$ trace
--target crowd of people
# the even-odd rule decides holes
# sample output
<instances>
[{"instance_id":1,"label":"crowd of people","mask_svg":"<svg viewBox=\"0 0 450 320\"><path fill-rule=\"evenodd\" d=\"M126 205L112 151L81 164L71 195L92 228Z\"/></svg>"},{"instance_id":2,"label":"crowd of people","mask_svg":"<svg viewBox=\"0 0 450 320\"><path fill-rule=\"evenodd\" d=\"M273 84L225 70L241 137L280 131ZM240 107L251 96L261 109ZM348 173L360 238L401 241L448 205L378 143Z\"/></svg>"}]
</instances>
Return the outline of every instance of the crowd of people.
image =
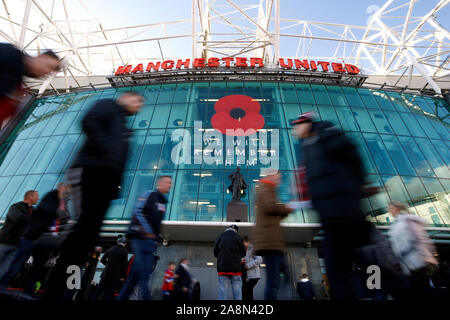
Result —
<instances>
[{"instance_id":1,"label":"crowd of people","mask_svg":"<svg viewBox=\"0 0 450 320\"><path fill-rule=\"evenodd\" d=\"M234 300L252 300L254 288L261 276L259 265L264 261L266 280L264 295L265 300L277 300L282 274L286 274L286 246L280 222L298 208L311 207L319 213L325 238L322 244L331 299L340 300L356 298L352 281L355 260L362 266L377 265L381 268L382 295L396 299L442 297L449 291L430 286L430 279L440 270L436 251L424 228L425 222L419 217L408 213L406 204L393 202L389 205L389 210L395 218L387 240L367 220L361 209L361 197L373 191L367 188L362 162L356 147L340 130L327 121L317 121L310 112L292 121L293 135L301 141L302 179L297 183L299 200L285 204L279 202L277 188L281 182L280 172L270 169L262 169L260 180L254 191L256 217L251 236L252 242L238 234L238 226L232 225L218 237L214 245L219 284L218 299L228 299L230 292ZM95 102L82 118L82 129L86 138L84 143L57 189L48 192L39 203L39 192L31 189L25 193L23 201L14 204L10 207L0 234L0 292L7 295L11 284L29 259L33 258L32 269L23 289L30 294L34 292L44 264L51 258L57 257L55 264L45 281L44 300L89 299L89 290L75 292L66 286L72 275L66 271L72 266L80 266L83 270L82 288L89 288L102 249L96 247L103 220L112 200L118 198L132 132L126 125L126 117L138 113L144 104L144 98L138 92L128 91L116 99L104 99ZM116 245L105 252L101 260L106 266L93 298L127 300L136 297L143 300L151 299L149 281L156 264L156 251L161 242L161 222L164 218L172 183L171 176L158 176L155 190L142 191L134 206L126 239L120 237ZM39 77L55 71L61 66L57 56L50 51L34 58L26 56L11 45L0 44L0 102L1 120L13 114L14 95L24 76ZM198 297L199 282L193 281L188 259L182 258L177 266L171 261L164 277L162 292L163 299L188 300ZM306 273L298 283L297 292L302 299L312 299L316 296ZM133 254L131 264L126 257L128 240ZM67 202L71 199L73 212L69 212ZM22 297L33 298L22 293Z\"/></svg>"}]
</instances>

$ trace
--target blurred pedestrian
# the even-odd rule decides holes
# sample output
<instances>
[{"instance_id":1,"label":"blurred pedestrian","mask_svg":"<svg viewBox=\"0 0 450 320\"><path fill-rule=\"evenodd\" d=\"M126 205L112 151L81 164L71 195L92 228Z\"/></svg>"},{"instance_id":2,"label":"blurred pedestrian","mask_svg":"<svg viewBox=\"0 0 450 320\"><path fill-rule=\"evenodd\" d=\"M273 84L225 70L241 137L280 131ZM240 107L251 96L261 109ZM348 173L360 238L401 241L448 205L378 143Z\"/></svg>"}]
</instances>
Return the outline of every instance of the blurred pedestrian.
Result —
<instances>
[{"instance_id":1,"label":"blurred pedestrian","mask_svg":"<svg viewBox=\"0 0 450 320\"><path fill-rule=\"evenodd\" d=\"M281 280L280 273L282 272L282 268L285 250L285 243L280 223L288 214L294 211L294 209L286 205L279 202L277 194L277 188L281 181L280 175L278 171L271 169L261 169L261 175L265 178L260 180L255 189L255 199L256 219L252 237L254 244L254 251L256 255L263 256L263 260L266 265L266 285L264 295L265 300L277 300L277 295Z\"/></svg>"},{"instance_id":2,"label":"blurred pedestrian","mask_svg":"<svg viewBox=\"0 0 450 320\"><path fill-rule=\"evenodd\" d=\"M242 237L238 233L238 229L237 225L230 225L216 240L214 246L214 255L217 259L217 268L219 284L219 289L218 300L228 300L228 296L229 288L231 287L233 300L242 300L242 281L241 276L242 260L245 256L246 252Z\"/></svg>"},{"instance_id":3,"label":"blurred pedestrian","mask_svg":"<svg viewBox=\"0 0 450 320\"><path fill-rule=\"evenodd\" d=\"M262 262L262 257L254 255L254 247L250 240L247 236L244 236L244 245L246 249L246 254L244 258L242 258L245 271L245 279L243 276L242 283L242 300L249 301L254 301L253 290L260 278L260 265Z\"/></svg>"},{"instance_id":4,"label":"blurred pedestrian","mask_svg":"<svg viewBox=\"0 0 450 320\"><path fill-rule=\"evenodd\" d=\"M364 184L364 176L362 163L356 146L338 129L329 122L325 121L315 121L312 112L300 116L292 122L294 135L301 140L302 162L305 166L308 191L313 208L319 213L324 233L325 239L323 244L325 261L332 299L353 299L351 284L352 265L354 258L354 250L369 243L369 235L373 226L367 221L360 207L361 196Z\"/></svg>"},{"instance_id":5,"label":"blurred pedestrian","mask_svg":"<svg viewBox=\"0 0 450 320\"><path fill-rule=\"evenodd\" d=\"M97 101L86 114L82 121L82 127L86 140L67 173L67 180L72 186L72 195L77 223L62 245L60 256L49 278L48 285L45 296L46 299L60 299L66 289L67 269L70 265L82 265L86 260L89 252L95 244L105 215L111 200L118 198L124 168L126 163L128 151L128 141L132 132L126 126L126 116L135 114L140 110L143 104L143 97L135 92L125 92L117 100L105 99Z\"/></svg>"},{"instance_id":6,"label":"blurred pedestrian","mask_svg":"<svg viewBox=\"0 0 450 320\"><path fill-rule=\"evenodd\" d=\"M120 235L117 240L115 245L108 249L102 257L100 261L105 267L101 275L101 279L92 300L114 300L114 294L117 294L125 280L128 266L128 250L126 249L127 241L126 236Z\"/></svg>"},{"instance_id":7,"label":"blurred pedestrian","mask_svg":"<svg viewBox=\"0 0 450 320\"><path fill-rule=\"evenodd\" d=\"M41 237L44 233L49 232L54 223L54 221L58 219L58 213L62 202L64 205L64 200L70 188L64 183L59 183L58 188L47 193L40 202L39 204L32 214L24 233L20 241L19 246L15 254L13 262L8 270L0 279L0 287L4 288L8 286L10 281L20 272L30 257L37 242L37 239ZM36 263L33 272L50 258L48 255ZM63 213L66 215L67 211Z\"/></svg>"},{"instance_id":8,"label":"blurred pedestrian","mask_svg":"<svg viewBox=\"0 0 450 320\"><path fill-rule=\"evenodd\" d=\"M176 269L175 274L176 274L174 288L174 300L179 301L187 301L192 300L193 278L189 270L189 262L187 258L182 258L179 263Z\"/></svg>"},{"instance_id":9,"label":"blurred pedestrian","mask_svg":"<svg viewBox=\"0 0 450 320\"><path fill-rule=\"evenodd\" d=\"M175 276L174 272L176 268L176 263L172 261L168 263L168 267L165 272L161 289L163 300L169 301L173 300L174 285L175 281Z\"/></svg>"},{"instance_id":10,"label":"blurred pedestrian","mask_svg":"<svg viewBox=\"0 0 450 320\"><path fill-rule=\"evenodd\" d=\"M33 210L33 206L38 202L39 198L38 192L34 190L27 190L24 195L24 200L11 205L9 209L4 223L0 232L0 279L8 271L14 259L20 240L20 238L24 232L31 218Z\"/></svg>"},{"instance_id":11,"label":"blurred pedestrian","mask_svg":"<svg viewBox=\"0 0 450 320\"><path fill-rule=\"evenodd\" d=\"M161 244L162 240L160 236L161 226L161 222L166 211L167 200L165 195L169 193L171 186L172 180L170 176L160 176L156 182L157 186L155 191L151 190L145 191L138 199L134 208L131 222L128 234L131 241L131 247L135 257L129 276L123 286L117 299L120 300L127 300L135 286L140 285L141 295L143 300L151 300L150 289L148 285L149 279L156 265L156 259L154 253L156 252L157 246Z\"/></svg>"},{"instance_id":12,"label":"blurred pedestrian","mask_svg":"<svg viewBox=\"0 0 450 320\"><path fill-rule=\"evenodd\" d=\"M314 289L312 284L307 274L303 274L299 279L297 283L296 288L297 293L301 300L312 300L316 299L316 297Z\"/></svg>"},{"instance_id":13,"label":"blurred pedestrian","mask_svg":"<svg viewBox=\"0 0 450 320\"><path fill-rule=\"evenodd\" d=\"M27 229L23 236L24 240L32 240L31 247L32 245L31 254L33 261L29 274L31 275L24 285L25 293L33 294L35 290L35 286L40 274L45 267L45 263L52 257L57 254L62 243L67 236L74 224L71 220L71 216L68 207L71 191L70 186L64 183L59 183L57 189L48 193L42 200L32 216L31 220Z\"/></svg>"},{"instance_id":14,"label":"blurred pedestrian","mask_svg":"<svg viewBox=\"0 0 450 320\"><path fill-rule=\"evenodd\" d=\"M399 202L391 202L388 207L388 211L394 216L394 222L390 227L388 234L394 252L399 259L403 272L409 276L411 292L415 298L430 298L434 296L431 289L430 282L431 277L437 272L438 268L437 251L432 241L426 232L425 227L427 223L421 217L408 213L408 208L406 204Z\"/></svg>"},{"instance_id":15,"label":"blurred pedestrian","mask_svg":"<svg viewBox=\"0 0 450 320\"><path fill-rule=\"evenodd\" d=\"M320 294L322 298L322 300L329 300L330 298L328 286L325 280L322 280L321 283L320 290Z\"/></svg>"},{"instance_id":16,"label":"blurred pedestrian","mask_svg":"<svg viewBox=\"0 0 450 320\"><path fill-rule=\"evenodd\" d=\"M15 114L21 99L23 77L26 76L32 78L40 78L57 71L61 68L61 64L57 55L51 50L45 51L36 57L31 57L26 54L11 44L4 43L0 43L0 129L2 122Z\"/></svg>"},{"instance_id":17,"label":"blurred pedestrian","mask_svg":"<svg viewBox=\"0 0 450 320\"><path fill-rule=\"evenodd\" d=\"M103 251L103 247L99 246L96 246L89 256L87 262L82 270L81 283L81 289L77 291L74 300L79 301L85 300L89 300L90 298L95 292L91 292L93 280L97 269L98 262L100 261L100 257ZM63 300L72 300L73 295L74 291L71 293L66 292Z\"/></svg>"}]
</instances>

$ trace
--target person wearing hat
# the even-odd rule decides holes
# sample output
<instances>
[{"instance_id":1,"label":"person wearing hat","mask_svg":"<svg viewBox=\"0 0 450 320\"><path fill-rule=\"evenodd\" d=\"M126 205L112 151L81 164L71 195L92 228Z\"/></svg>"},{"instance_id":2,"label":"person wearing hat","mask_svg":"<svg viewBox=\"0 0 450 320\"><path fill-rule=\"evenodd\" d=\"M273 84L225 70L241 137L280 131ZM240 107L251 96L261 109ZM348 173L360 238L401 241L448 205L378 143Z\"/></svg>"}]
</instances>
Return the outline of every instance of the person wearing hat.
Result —
<instances>
[{"instance_id":1,"label":"person wearing hat","mask_svg":"<svg viewBox=\"0 0 450 320\"><path fill-rule=\"evenodd\" d=\"M270 168L263 168L261 171L262 178L255 188L255 208L256 214L254 227L252 237L254 245L254 251L255 255L262 256L263 260L266 265L266 285L264 295L264 300L277 300L277 296L280 285L281 279L280 275L283 271L283 260L285 256L286 247L280 223L288 214L294 211L293 208L280 202L277 195L277 188L281 181L280 174L277 170Z\"/></svg>"},{"instance_id":2,"label":"person wearing hat","mask_svg":"<svg viewBox=\"0 0 450 320\"><path fill-rule=\"evenodd\" d=\"M294 136L301 140L301 147L303 162L306 169L306 180L308 187L308 191L313 207L319 214L325 235L324 246L325 260L331 292L331 299L352 299L353 295L350 280L354 250L370 242L369 237L372 227L371 223L367 221L360 207L361 193L364 183L364 175L362 163L359 153L355 145L345 136L343 132L328 121L316 121L313 113L306 113L291 122Z\"/></svg>"},{"instance_id":3,"label":"person wearing hat","mask_svg":"<svg viewBox=\"0 0 450 320\"><path fill-rule=\"evenodd\" d=\"M246 256L246 250L243 242L243 238L238 234L238 226L233 224L229 227L216 239L214 247L214 255L217 259L217 267L219 282L219 291L218 300L228 300L228 295L229 287L231 287L232 291L233 300L242 300L242 282L241 278L242 272L241 268L242 268L241 262L242 258Z\"/></svg>"},{"instance_id":4,"label":"person wearing hat","mask_svg":"<svg viewBox=\"0 0 450 320\"><path fill-rule=\"evenodd\" d=\"M126 277L128 266L128 251L126 248L127 240L125 236L121 235L120 234L115 245L107 250L101 259L100 262L105 265L105 268L101 275L101 279L97 289L92 299L95 300L114 300L114 294L118 293Z\"/></svg>"}]
</instances>

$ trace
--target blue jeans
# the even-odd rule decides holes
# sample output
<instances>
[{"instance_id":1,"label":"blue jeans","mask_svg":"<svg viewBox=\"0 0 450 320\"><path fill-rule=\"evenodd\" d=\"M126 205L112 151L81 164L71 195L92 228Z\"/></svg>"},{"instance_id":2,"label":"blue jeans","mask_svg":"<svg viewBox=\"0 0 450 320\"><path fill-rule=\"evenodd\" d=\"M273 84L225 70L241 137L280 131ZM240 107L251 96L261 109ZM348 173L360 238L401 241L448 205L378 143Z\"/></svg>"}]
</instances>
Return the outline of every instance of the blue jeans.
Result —
<instances>
[{"instance_id":1,"label":"blue jeans","mask_svg":"<svg viewBox=\"0 0 450 320\"><path fill-rule=\"evenodd\" d=\"M219 300L228 300L228 295L229 287L231 286L233 298L233 300L242 300L242 291L241 289L242 285L242 281L241 276L235 276L219 275Z\"/></svg>"},{"instance_id":2,"label":"blue jeans","mask_svg":"<svg viewBox=\"0 0 450 320\"><path fill-rule=\"evenodd\" d=\"M7 272L11 265L14 259L17 248L18 247L14 245L4 244L0 244L0 278Z\"/></svg>"},{"instance_id":3,"label":"blue jeans","mask_svg":"<svg viewBox=\"0 0 450 320\"><path fill-rule=\"evenodd\" d=\"M262 256L266 265L266 283L264 295L264 300L277 300L277 296L280 285L280 276L282 264L282 260L284 259L284 254L280 251L274 251L270 254Z\"/></svg>"},{"instance_id":4,"label":"blue jeans","mask_svg":"<svg viewBox=\"0 0 450 320\"><path fill-rule=\"evenodd\" d=\"M128 300L129 297L136 285L139 285L141 294L142 300L151 300L150 289L148 285L149 279L153 271L154 259L153 253L156 251L155 241L149 238L136 238L138 237L132 239L131 246L132 250L135 256L129 275L120 292L117 300Z\"/></svg>"},{"instance_id":5,"label":"blue jeans","mask_svg":"<svg viewBox=\"0 0 450 320\"><path fill-rule=\"evenodd\" d=\"M22 269L31 255L34 245L34 241L26 239L21 239L18 249L15 253L14 258L9 268L0 279L1 286L8 286L10 281L18 274L19 274Z\"/></svg>"}]
</instances>

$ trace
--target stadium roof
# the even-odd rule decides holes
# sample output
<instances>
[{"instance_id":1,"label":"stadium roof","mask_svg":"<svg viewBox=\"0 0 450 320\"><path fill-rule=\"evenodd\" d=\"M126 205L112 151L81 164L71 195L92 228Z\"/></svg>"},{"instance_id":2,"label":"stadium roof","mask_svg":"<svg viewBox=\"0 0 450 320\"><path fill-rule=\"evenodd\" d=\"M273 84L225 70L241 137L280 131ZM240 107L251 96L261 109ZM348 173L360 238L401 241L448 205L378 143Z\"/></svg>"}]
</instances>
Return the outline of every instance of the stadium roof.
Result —
<instances>
[{"instance_id":1,"label":"stadium roof","mask_svg":"<svg viewBox=\"0 0 450 320\"><path fill-rule=\"evenodd\" d=\"M236 56L245 57L262 57L266 65L275 64L280 57L287 58L294 57L357 64L365 74L376 76L390 76L393 82L411 86L414 78L418 76L425 80L425 86L440 95L449 74L450 33L439 21L439 16L450 0L388 0L381 6L370 6L364 14L371 13L365 25L338 24L333 22L300 20L293 17L280 17L284 0L191 0L184 20L157 22L151 21L147 24L121 26L121 21L117 21L117 26L105 28L90 7L94 1L36 0L3 0L0 4L0 41L12 42L33 56L47 48L55 51L63 58L65 69L41 81L26 81L29 87L42 93L48 88L54 87L58 78L60 87L63 79L65 88L82 86L89 82L98 82L107 75L111 75L118 66L151 61L183 58ZM352 11L352 2L346 1L341 4ZM177 1L168 1L174 3L169 8L175 8Z\"/></svg>"}]
</instances>

